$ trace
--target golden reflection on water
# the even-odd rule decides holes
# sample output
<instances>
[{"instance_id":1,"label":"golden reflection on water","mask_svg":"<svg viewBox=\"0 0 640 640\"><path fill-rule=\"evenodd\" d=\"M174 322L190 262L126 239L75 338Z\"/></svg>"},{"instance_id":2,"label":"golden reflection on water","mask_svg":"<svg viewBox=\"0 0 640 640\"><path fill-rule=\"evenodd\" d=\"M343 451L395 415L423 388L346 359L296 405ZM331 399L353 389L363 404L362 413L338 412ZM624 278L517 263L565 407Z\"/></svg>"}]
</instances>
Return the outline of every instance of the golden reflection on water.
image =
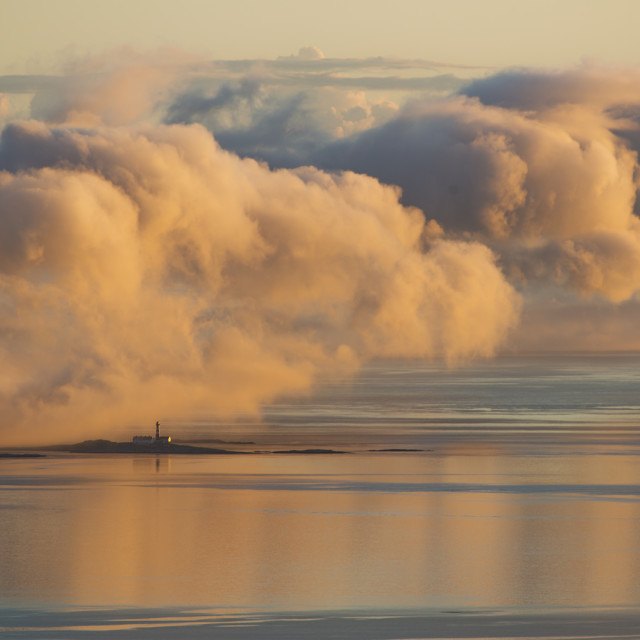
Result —
<instances>
[{"instance_id":1,"label":"golden reflection on water","mask_svg":"<svg viewBox=\"0 0 640 640\"><path fill-rule=\"evenodd\" d=\"M639 569L640 496L636 493L640 468L634 456L510 456L497 452L485 455L378 454L345 456L111 457L101 456L21 461L3 466L0 493L0 598L32 598L86 605L176 605L297 609L368 607L561 605L574 606L636 605L640 602Z\"/></svg>"}]
</instances>

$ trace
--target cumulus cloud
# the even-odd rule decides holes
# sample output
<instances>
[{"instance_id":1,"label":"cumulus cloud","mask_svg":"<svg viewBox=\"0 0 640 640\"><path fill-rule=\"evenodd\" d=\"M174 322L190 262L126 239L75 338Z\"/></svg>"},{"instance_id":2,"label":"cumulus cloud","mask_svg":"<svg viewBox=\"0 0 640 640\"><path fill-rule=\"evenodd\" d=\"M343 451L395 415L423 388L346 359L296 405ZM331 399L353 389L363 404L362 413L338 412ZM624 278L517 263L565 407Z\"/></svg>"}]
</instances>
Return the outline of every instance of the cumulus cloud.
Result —
<instances>
[{"instance_id":1,"label":"cumulus cloud","mask_svg":"<svg viewBox=\"0 0 640 640\"><path fill-rule=\"evenodd\" d=\"M267 60L206 61L181 53L160 51L147 55L128 50L69 62L61 74L54 76L0 76L0 91L30 97L30 117L45 122L75 126L126 125L147 121L177 124L201 123L210 130L224 147L239 154L264 159L274 166L299 166L314 151L331 141L382 124L393 116L407 95L416 93L449 94L463 86L463 80L452 73L455 68L428 61L389 58L349 59L326 58L317 47L303 47L297 55ZM471 71L460 66L463 74Z\"/></svg>"},{"instance_id":2,"label":"cumulus cloud","mask_svg":"<svg viewBox=\"0 0 640 640\"><path fill-rule=\"evenodd\" d=\"M341 139L386 122L398 112L397 104L383 98L370 99L365 91L344 91L333 88L312 89L301 91L272 90L256 77L247 77L236 83L225 84L211 95L201 91L187 91L178 96L168 108L165 121L169 124L201 123L212 132L223 147L242 155L264 160L277 167L294 167L305 163L312 153L336 139Z\"/></svg>"},{"instance_id":3,"label":"cumulus cloud","mask_svg":"<svg viewBox=\"0 0 640 640\"><path fill-rule=\"evenodd\" d=\"M525 73L515 73L473 82L469 91L474 97L465 95L438 101L416 101L406 106L398 116L382 126L365 131L359 136L331 144L314 157L320 166L358 171L403 188L403 203L419 207L447 232L483 241L499 253L506 268L524 282L534 279L563 284L586 295L599 294L616 301L627 299L640 288L640 222L635 214L638 164L637 153L630 141L638 126L629 118L630 104L640 104L640 84L630 87L626 73L616 79L580 71L566 89L555 74L534 76L535 100L530 98Z\"/></svg>"},{"instance_id":4,"label":"cumulus cloud","mask_svg":"<svg viewBox=\"0 0 640 640\"><path fill-rule=\"evenodd\" d=\"M207 96L200 92L196 93L188 92L178 96L169 107L165 120L169 124L179 123L184 124L196 122L210 114L215 114L225 110L229 110L228 117L234 117L238 119L238 112L245 102L250 107L256 104L261 98L262 87L258 78L246 77L236 84L226 83L211 96Z\"/></svg>"},{"instance_id":5,"label":"cumulus cloud","mask_svg":"<svg viewBox=\"0 0 640 640\"><path fill-rule=\"evenodd\" d=\"M279 59L319 60L325 58L324 54L318 47L314 46L306 46L300 48L297 55L293 56L285 57L280 57Z\"/></svg>"},{"instance_id":6,"label":"cumulus cloud","mask_svg":"<svg viewBox=\"0 0 640 640\"><path fill-rule=\"evenodd\" d=\"M112 125L127 124L139 121L148 117L172 83L173 78L166 68L144 63L137 63L124 66L115 70L103 73L77 74L69 75L48 91L36 93L31 103L31 117L51 123L78 125L90 125L105 124Z\"/></svg>"},{"instance_id":7,"label":"cumulus cloud","mask_svg":"<svg viewBox=\"0 0 640 640\"><path fill-rule=\"evenodd\" d=\"M253 411L279 394L308 389L321 374L346 375L368 358L442 356L451 362L493 354L516 324L522 293L525 320L507 348L540 348L636 345L615 333L630 328L640 293L640 225L637 212L640 138L640 84L637 70L587 67L561 72L510 71L471 82L461 92L459 76L445 87L443 69L423 61L331 59L311 50L273 61L184 61L177 65L149 58L81 63L57 78L0 77L0 92L33 92L30 121L6 125L0 141L0 408L15 440L41 436L49 425L77 425L80 432L99 432L102 427L200 408L220 412Z\"/></svg>"},{"instance_id":8,"label":"cumulus cloud","mask_svg":"<svg viewBox=\"0 0 640 640\"><path fill-rule=\"evenodd\" d=\"M198 125L76 129L32 122L7 125L0 140L0 328L3 369L0 379L0 401L5 441L60 437L62 424L85 434L119 423L201 408L214 412L252 411L279 394L309 388L320 372L349 373L364 359L382 356L442 356L452 361L492 353L518 318L519 298L497 267L492 254L483 244L437 239L419 211L399 205L397 189L353 173L329 175L312 167L275 171L222 150L207 131Z\"/></svg>"},{"instance_id":9,"label":"cumulus cloud","mask_svg":"<svg viewBox=\"0 0 640 640\"><path fill-rule=\"evenodd\" d=\"M640 92L638 85L640 78L640 72L636 67L622 68L614 68L593 64L588 64L580 67L554 71L543 71L524 69L518 69L499 72L488 77L471 81L462 91L465 95L478 98L483 104L529 112L540 112L562 105L584 105L594 109L607 109L617 105L637 104Z\"/></svg>"},{"instance_id":10,"label":"cumulus cloud","mask_svg":"<svg viewBox=\"0 0 640 640\"><path fill-rule=\"evenodd\" d=\"M156 109L166 102L168 95L181 85L181 77L198 62L194 57L174 50L162 49L148 55L127 49L123 49L104 55L69 60L60 74L40 75L0 76L0 92L29 98L29 117L51 123L90 126L101 124L116 125L129 124L154 118ZM16 119L25 119L24 114L16 114Z\"/></svg>"}]
</instances>

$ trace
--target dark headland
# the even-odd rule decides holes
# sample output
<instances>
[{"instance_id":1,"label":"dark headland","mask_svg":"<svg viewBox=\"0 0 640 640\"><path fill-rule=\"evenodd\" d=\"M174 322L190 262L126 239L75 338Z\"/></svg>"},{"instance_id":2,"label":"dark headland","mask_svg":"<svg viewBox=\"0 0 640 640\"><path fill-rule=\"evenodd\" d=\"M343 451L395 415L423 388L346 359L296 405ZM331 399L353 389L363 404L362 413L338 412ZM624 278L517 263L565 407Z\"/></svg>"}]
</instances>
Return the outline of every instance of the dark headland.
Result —
<instances>
[{"instance_id":1,"label":"dark headland","mask_svg":"<svg viewBox=\"0 0 640 640\"><path fill-rule=\"evenodd\" d=\"M9 451L5 452L0 452L0 458L38 458L45 457L44 454L36 453L28 452L30 453L20 453Z\"/></svg>"},{"instance_id":2,"label":"dark headland","mask_svg":"<svg viewBox=\"0 0 640 640\"><path fill-rule=\"evenodd\" d=\"M155 435L134 435L131 441L117 442L104 439L87 440L72 444L63 444L25 448L30 453L18 453L16 449L0 449L0 457L6 452L6 457L23 457L43 454L34 454L30 452L61 452L91 454L134 454L147 455L170 454L187 455L191 454L206 455L259 454L277 453L290 454L338 454L347 452L330 449L293 449L281 451L253 451L245 449L226 449L201 445L205 443L246 446L257 444L251 441L240 441L232 442L210 438L196 440L194 444L186 444L182 441L172 440L171 436L160 434L160 421L155 422Z\"/></svg>"},{"instance_id":3,"label":"dark headland","mask_svg":"<svg viewBox=\"0 0 640 640\"><path fill-rule=\"evenodd\" d=\"M189 445L163 441L140 444L133 442L115 442L103 439L89 440L73 444L63 444L38 447L38 451L61 452L92 454L177 454L181 455L198 454L221 455L270 453L277 454L341 454L347 452L333 449L301 449L281 451L252 451L246 450L242 451Z\"/></svg>"},{"instance_id":4,"label":"dark headland","mask_svg":"<svg viewBox=\"0 0 640 640\"><path fill-rule=\"evenodd\" d=\"M241 452L215 448L163 442L147 444L137 444L133 442L115 442L102 439L89 440L73 444L50 445L41 449L45 451L72 452L70 453L125 454L235 454Z\"/></svg>"}]
</instances>

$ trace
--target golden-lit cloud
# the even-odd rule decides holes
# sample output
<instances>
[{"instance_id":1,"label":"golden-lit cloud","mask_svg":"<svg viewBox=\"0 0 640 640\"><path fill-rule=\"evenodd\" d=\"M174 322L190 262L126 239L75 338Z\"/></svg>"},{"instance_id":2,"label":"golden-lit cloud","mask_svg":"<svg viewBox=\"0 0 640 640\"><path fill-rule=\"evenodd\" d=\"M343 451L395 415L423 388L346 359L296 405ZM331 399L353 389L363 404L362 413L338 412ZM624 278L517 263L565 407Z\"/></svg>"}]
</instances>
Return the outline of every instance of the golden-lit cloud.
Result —
<instances>
[{"instance_id":1,"label":"golden-lit cloud","mask_svg":"<svg viewBox=\"0 0 640 640\"><path fill-rule=\"evenodd\" d=\"M640 140L640 73L634 69L604 69L594 65L561 72L510 71L470 82L462 91L459 77L446 90L440 68L421 61L329 59L312 48L272 61L206 61L168 55L103 57L76 62L60 77L0 77L5 125L0 143L0 343L4 365L0 377L0 403L12 438L41 437L47 425L74 424L79 432L98 432L106 426L192 410L226 413L253 411L283 393L308 390L324 374L349 375L365 360L378 357L442 357L453 363L507 349L634 347L631 322L640 292L640 228L637 199ZM13 98L31 93L31 120L10 122L22 112ZM524 324L516 328L522 300Z\"/></svg>"},{"instance_id":2,"label":"golden-lit cloud","mask_svg":"<svg viewBox=\"0 0 640 640\"><path fill-rule=\"evenodd\" d=\"M635 211L639 157L634 142L637 137L640 96L639 72L623 71L604 75L597 69L560 75L513 73L473 82L468 92L474 96L461 95L438 101L420 100L409 103L392 121L321 149L314 158L321 166L359 171L403 188L403 203L420 207L428 218L436 220L447 233L484 242L501 256L501 262L514 281L560 284L586 295L598 294L617 302L628 299L640 289L640 222ZM528 80L536 87L533 93Z\"/></svg>"},{"instance_id":3,"label":"golden-lit cloud","mask_svg":"<svg viewBox=\"0 0 640 640\"><path fill-rule=\"evenodd\" d=\"M222 150L207 131L199 125L77 128L48 126L34 121L6 126L0 142L0 326L3 369L0 392L5 439L59 438L63 424L82 434L155 415L198 409L219 413L257 410L259 405L285 392L308 389L320 373L348 374L363 360L380 356L443 357L452 360L491 355L517 320L520 299L496 266L491 252L479 243L435 239L419 210L400 206L396 189L355 173L327 174L312 167L277 171Z\"/></svg>"}]
</instances>

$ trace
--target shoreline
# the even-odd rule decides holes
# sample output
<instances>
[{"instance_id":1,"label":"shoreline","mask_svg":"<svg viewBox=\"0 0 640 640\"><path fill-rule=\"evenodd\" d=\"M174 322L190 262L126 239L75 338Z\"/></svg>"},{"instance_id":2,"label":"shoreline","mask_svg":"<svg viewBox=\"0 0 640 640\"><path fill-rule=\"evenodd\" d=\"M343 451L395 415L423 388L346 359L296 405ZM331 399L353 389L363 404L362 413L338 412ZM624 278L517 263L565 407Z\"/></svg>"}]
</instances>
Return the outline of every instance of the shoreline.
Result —
<instances>
[{"instance_id":1,"label":"shoreline","mask_svg":"<svg viewBox=\"0 0 640 640\"><path fill-rule=\"evenodd\" d=\"M269 451L261 450L232 450L173 443L166 443L138 444L131 442L117 442L101 439L69 444L50 445L35 447L22 447L0 448L0 457L7 458L25 458L46 457L46 453L40 452L63 453L98 454L131 454L135 455L166 454L189 455L244 455L277 454L322 455L331 455L348 454L348 451L323 448L313 448L278 450Z\"/></svg>"}]
</instances>

